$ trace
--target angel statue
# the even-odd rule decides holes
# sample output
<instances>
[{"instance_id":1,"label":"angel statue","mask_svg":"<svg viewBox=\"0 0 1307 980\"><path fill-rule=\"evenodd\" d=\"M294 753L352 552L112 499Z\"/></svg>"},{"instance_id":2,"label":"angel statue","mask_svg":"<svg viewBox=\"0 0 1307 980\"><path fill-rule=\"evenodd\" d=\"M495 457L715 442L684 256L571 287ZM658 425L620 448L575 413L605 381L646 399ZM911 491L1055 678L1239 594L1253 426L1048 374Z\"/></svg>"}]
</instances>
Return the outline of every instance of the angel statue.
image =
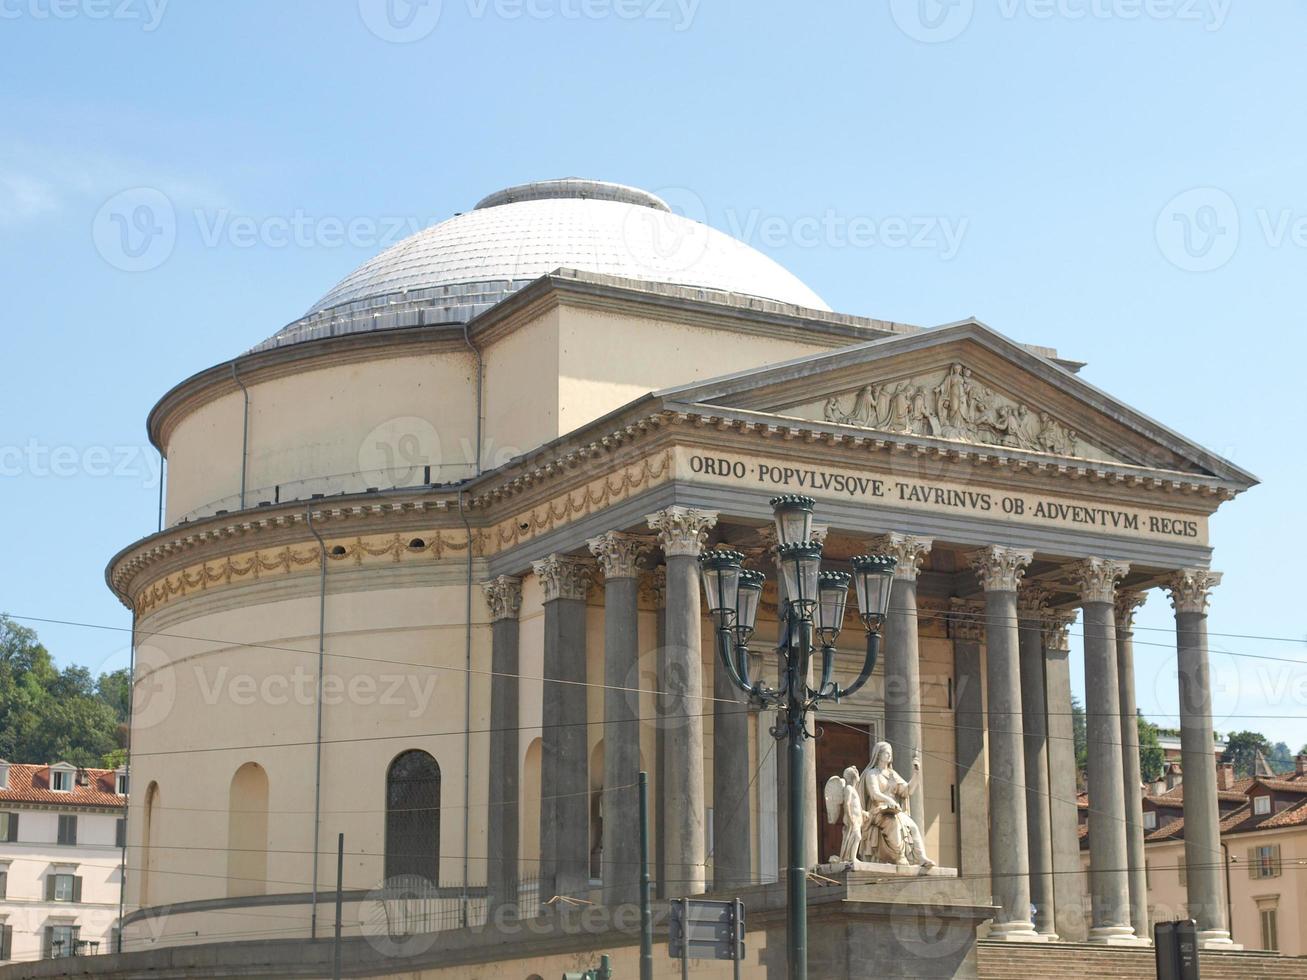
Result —
<instances>
[{"instance_id":1,"label":"angel statue","mask_svg":"<svg viewBox=\"0 0 1307 980\"><path fill-rule=\"evenodd\" d=\"M844 828L838 858L832 857L830 864L841 863L852 866L857 862L864 834L869 827L867 815L862 805L859 786L860 774L856 767L848 767L841 776L833 776L826 782L824 792L828 822L833 825L842 819Z\"/></svg>"},{"instance_id":2,"label":"angel statue","mask_svg":"<svg viewBox=\"0 0 1307 980\"><path fill-rule=\"evenodd\" d=\"M909 813L908 800L920 781L920 759L913 758L911 780L905 781L892 767L893 753L889 742L881 741L874 746L870 765L862 774L860 781L861 800L871 832L863 837L861 848L867 859L902 865L915 864L927 869L935 866L926 854L923 834Z\"/></svg>"}]
</instances>

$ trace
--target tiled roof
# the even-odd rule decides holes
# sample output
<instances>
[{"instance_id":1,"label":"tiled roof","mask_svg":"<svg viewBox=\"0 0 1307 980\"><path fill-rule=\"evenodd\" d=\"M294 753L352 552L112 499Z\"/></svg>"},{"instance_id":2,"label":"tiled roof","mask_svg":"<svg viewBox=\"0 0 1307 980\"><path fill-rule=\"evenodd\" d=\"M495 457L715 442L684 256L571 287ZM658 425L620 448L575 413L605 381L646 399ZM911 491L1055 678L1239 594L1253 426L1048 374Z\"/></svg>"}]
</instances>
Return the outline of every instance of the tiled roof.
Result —
<instances>
[{"instance_id":1,"label":"tiled roof","mask_svg":"<svg viewBox=\"0 0 1307 980\"><path fill-rule=\"evenodd\" d=\"M1218 794L1221 800L1238 801L1240 805L1222 816L1220 827L1221 835L1307 825L1307 779L1295 777L1285 779L1260 777L1240 779L1236 784L1237 790L1222 791ZM1278 793L1291 793L1301 797L1287 808L1264 815L1254 814L1249 794L1255 786L1261 786ZM1184 822L1182 817L1147 834L1146 841L1157 841L1182 839ZM1182 788L1177 788L1159 797L1148 797L1154 805L1170 809L1183 800L1176 791Z\"/></svg>"},{"instance_id":2,"label":"tiled roof","mask_svg":"<svg viewBox=\"0 0 1307 980\"><path fill-rule=\"evenodd\" d=\"M0 790L0 808L7 804L20 803L125 808L126 798L115 793L115 770L85 769L77 771L90 779L88 785L78 785L78 779L69 793L50 789L50 767L45 765L18 764L9 764L7 786Z\"/></svg>"}]
</instances>

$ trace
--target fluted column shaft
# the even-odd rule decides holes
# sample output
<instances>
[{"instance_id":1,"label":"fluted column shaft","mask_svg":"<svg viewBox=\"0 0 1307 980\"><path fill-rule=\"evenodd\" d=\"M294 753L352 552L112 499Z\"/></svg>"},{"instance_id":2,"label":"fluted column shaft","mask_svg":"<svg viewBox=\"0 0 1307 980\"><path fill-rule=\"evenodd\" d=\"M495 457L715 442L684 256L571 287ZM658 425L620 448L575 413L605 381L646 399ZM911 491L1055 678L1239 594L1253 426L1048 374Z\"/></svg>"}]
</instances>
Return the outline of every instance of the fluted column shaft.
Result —
<instances>
[{"instance_id":1,"label":"fluted column shaft","mask_svg":"<svg viewBox=\"0 0 1307 980\"><path fill-rule=\"evenodd\" d=\"M705 889L706 875L703 709L702 638L697 558L717 515L713 513L676 506L648 516L649 526L656 531L666 558L666 676L662 681L667 708L663 716L666 784L660 791L665 798L665 829L667 897L701 894Z\"/></svg>"},{"instance_id":2,"label":"fluted column shaft","mask_svg":"<svg viewBox=\"0 0 1307 980\"><path fill-rule=\"evenodd\" d=\"M1075 614L1048 613L1044 619L1045 670L1047 702L1051 840L1054 875L1054 899L1055 931L1063 942L1084 942L1089 937L1084 905L1085 884L1078 830L1077 769L1074 739L1068 630L1075 620Z\"/></svg>"},{"instance_id":3,"label":"fluted column shaft","mask_svg":"<svg viewBox=\"0 0 1307 980\"><path fill-rule=\"evenodd\" d=\"M1129 908L1129 887L1124 778L1121 739L1121 721L1114 607L1116 582L1128 572L1128 564L1094 558L1080 563L1076 570L1081 592L1084 636L1089 814L1091 921L1089 942L1118 943L1135 941Z\"/></svg>"},{"instance_id":4,"label":"fluted column shaft","mask_svg":"<svg viewBox=\"0 0 1307 980\"><path fill-rule=\"evenodd\" d=\"M993 938L1020 941L1044 941L1031 925L1027 815L1024 786L1025 777L1017 607L1017 583L1032 557L1031 552L992 546L972 556L985 593L988 706L990 817L990 856L994 901L1001 907L990 932Z\"/></svg>"},{"instance_id":5,"label":"fluted column shaft","mask_svg":"<svg viewBox=\"0 0 1307 980\"><path fill-rule=\"evenodd\" d=\"M542 723L541 894L550 897L557 895L584 897L589 891L589 793L587 727L586 601L591 563L571 556L555 555L532 564L542 586L544 598L544 646Z\"/></svg>"},{"instance_id":6,"label":"fluted column shaft","mask_svg":"<svg viewBox=\"0 0 1307 980\"><path fill-rule=\"evenodd\" d=\"M954 600L949 630L954 649L956 779L959 870L964 878L975 884L975 894L978 901L989 901L991 869L989 854L989 801L986 787L984 686L981 645L984 635L983 610L961 600Z\"/></svg>"},{"instance_id":7,"label":"fluted column shaft","mask_svg":"<svg viewBox=\"0 0 1307 980\"><path fill-rule=\"evenodd\" d=\"M521 580L515 577L501 576L481 585L490 608L492 627L490 738L488 765L487 884L491 909L515 906L518 901L520 813L519 760L519 613L521 602Z\"/></svg>"},{"instance_id":8,"label":"fluted column shaft","mask_svg":"<svg viewBox=\"0 0 1307 980\"><path fill-rule=\"evenodd\" d=\"M654 684L655 740L655 797L652 802L653 814L653 845L655 853L655 895L660 900L667 897L666 848L666 828L668 820L666 768L665 715L668 706L664 683L668 674L666 636L666 567L661 565L652 572L650 589L655 609L655 663L656 675Z\"/></svg>"},{"instance_id":9,"label":"fluted column shaft","mask_svg":"<svg viewBox=\"0 0 1307 980\"><path fill-rule=\"evenodd\" d=\"M1031 899L1036 910L1035 927L1039 933L1055 937L1055 898L1051 830L1050 792L1048 758L1048 720L1045 693L1044 654L1042 613L1047 594L1036 586L1020 590L1018 601L1022 719Z\"/></svg>"},{"instance_id":10,"label":"fluted column shaft","mask_svg":"<svg viewBox=\"0 0 1307 980\"><path fill-rule=\"evenodd\" d=\"M1146 860L1142 811L1142 779L1138 729L1136 687L1133 651L1133 614L1145 599L1145 594L1131 591L1122 591L1117 594L1115 617L1122 756L1124 776L1124 809L1127 837L1127 859L1131 924L1137 937L1149 938L1151 934L1148 907Z\"/></svg>"},{"instance_id":11,"label":"fluted column shaft","mask_svg":"<svg viewBox=\"0 0 1307 980\"><path fill-rule=\"evenodd\" d=\"M1223 895L1223 871L1225 863L1220 843L1206 619L1210 589L1220 584L1221 574L1199 569L1180 571L1168 585L1176 615L1182 765L1184 777L1184 837L1187 872L1187 904L1189 915L1197 921L1200 939L1206 946L1230 945L1229 925Z\"/></svg>"},{"instance_id":12,"label":"fluted column shaft","mask_svg":"<svg viewBox=\"0 0 1307 980\"><path fill-rule=\"evenodd\" d=\"M649 545L646 539L613 531L588 542L604 575L604 787L602 799L603 843L601 870L604 905L634 904L639 901L639 813L638 776L640 769L638 599L638 561Z\"/></svg>"},{"instance_id":13,"label":"fluted column shaft","mask_svg":"<svg viewBox=\"0 0 1307 980\"><path fill-rule=\"evenodd\" d=\"M885 698L885 738L892 746L895 757L905 769L920 756L922 748L922 711L918 624L917 579L920 568L932 545L929 539L892 532L869 541L867 547L870 552L890 555L897 560L891 594L888 618L885 623L883 647ZM919 780L909 800L910 812L924 834L927 826L924 803L924 780Z\"/></svg>"},{"instance_id":14,"label":"fluted column shaft","mask_svg":"<svg viewBox=\"0 0 1307 980\"><path fill-rule=\"evenodd\" d=\"M746 698L731 680L718 656L713 656L714 729L713 734L713 886L715 891L724 892L748 885L751 881L751 867L749 730L751 718Z\"/></svg>"}]
</instances>

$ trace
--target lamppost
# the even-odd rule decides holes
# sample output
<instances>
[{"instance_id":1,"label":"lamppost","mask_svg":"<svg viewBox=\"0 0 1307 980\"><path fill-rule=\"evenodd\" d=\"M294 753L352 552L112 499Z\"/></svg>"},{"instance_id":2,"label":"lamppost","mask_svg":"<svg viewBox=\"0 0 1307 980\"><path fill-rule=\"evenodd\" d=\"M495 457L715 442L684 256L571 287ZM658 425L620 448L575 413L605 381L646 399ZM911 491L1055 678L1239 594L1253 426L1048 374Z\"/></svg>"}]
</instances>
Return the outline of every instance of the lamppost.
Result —
<instances>
[{"instance_id":1,"label":"lamppost","mask_svg":"<svg viewBox=\"0 0 1307 980\"><path fill-rule=\"evenodd\" d=\"M789 980L807 980L806 868L803 863L806 822L811 817L804 811L804 741L816 736L808 731L805 716L826 701L836 702L857 692L868 682L878 659L881 631L885 621L896 559L881 554L852 557L853 573L821 570L822 546L812 539L813 498L786 494L772 499L784 598L779 609L782 629L778 640L779 686L774 688L750 677L748 645L753 633L765 575L742 568L743 554L721 548L700 556L702 579L709 611L717 619L718 654L731 681L757 705L777 708L781 719L771 734L787 743L788 787L787 948ZM866 632L866 655L858 678L846 688L834 681L835 642L842 629L850 579L854 582L859 613ZM808 683L815 638L821 649L821 675L816 689Z\"/></svg>"}]
</instances>

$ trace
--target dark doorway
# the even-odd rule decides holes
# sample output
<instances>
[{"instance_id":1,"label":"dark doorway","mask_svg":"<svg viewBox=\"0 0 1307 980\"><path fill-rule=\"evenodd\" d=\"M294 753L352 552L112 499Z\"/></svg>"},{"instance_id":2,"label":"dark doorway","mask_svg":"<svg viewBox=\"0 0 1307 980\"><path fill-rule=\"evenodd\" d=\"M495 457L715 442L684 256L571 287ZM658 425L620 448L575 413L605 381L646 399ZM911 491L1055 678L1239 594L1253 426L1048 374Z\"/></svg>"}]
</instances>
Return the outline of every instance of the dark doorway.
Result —
<instances>
[{"instance_id":1,"label":"dark doorway","mask_svg":"<svg viewBox=\"0 0 1307 980\"><path fill-rule=\"evenodd\" d=\"M819 829L819 860L823 862L839 854L843 830L842 823L828 824L824 798L824 785L831 776L841 774L846 767L854 766L860 772L868 765L870 754L870 726L864 725L828 722L822 724L822 736L816 740L817 752L817 764L816 768Z\"/></svg>"}]
</instances>

